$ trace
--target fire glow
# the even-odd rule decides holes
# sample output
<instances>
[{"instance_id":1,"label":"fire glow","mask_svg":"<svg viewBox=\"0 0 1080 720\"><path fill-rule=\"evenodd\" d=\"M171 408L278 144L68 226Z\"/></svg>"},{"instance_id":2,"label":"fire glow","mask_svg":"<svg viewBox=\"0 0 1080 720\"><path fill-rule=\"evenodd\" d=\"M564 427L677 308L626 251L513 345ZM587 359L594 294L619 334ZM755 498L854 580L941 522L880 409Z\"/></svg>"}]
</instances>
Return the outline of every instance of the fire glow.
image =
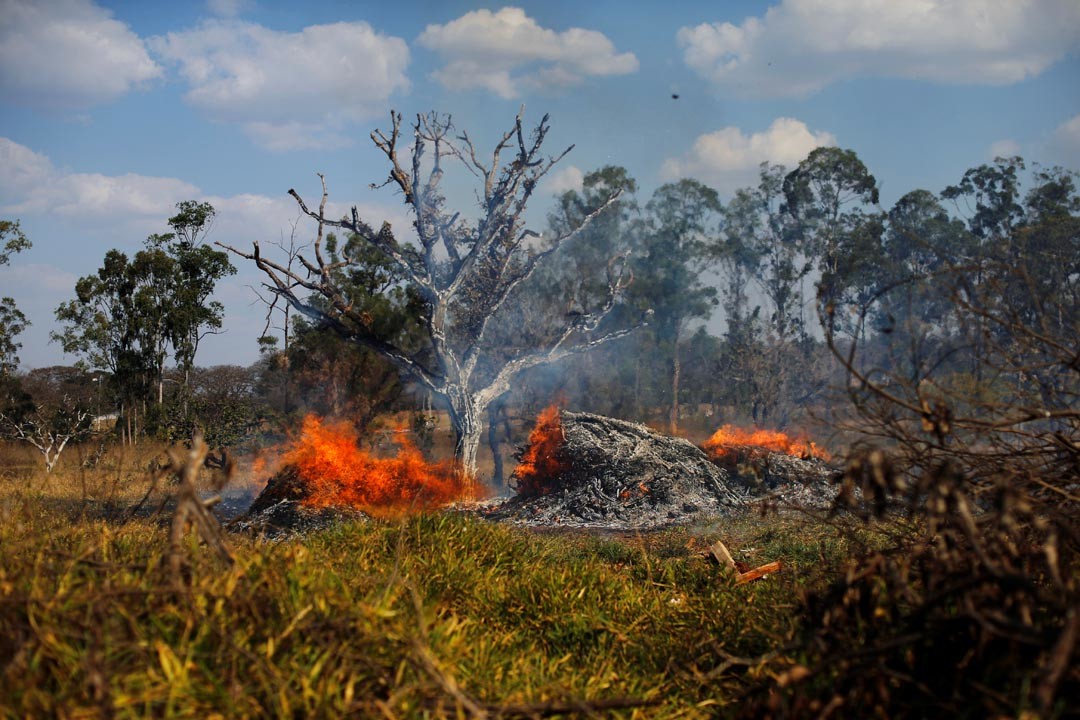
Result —
<instances>
[{"instance_id":1,"label":"fire glow","mask_svg":"<svg viewBox=\"0 0 1080 720\"><path fill-rule=\"evenodd\" d=\"M763 429L747 429L724 425L707 440L702 447L713 459L723 459L730 456L762 454L768 452L780 453L804 459L814 458L826 461L830 459L829 454L806 437L792 437L780 431Z\"/></svg>"},{"instance_id":2,"label":"fire glow","mask_svg":"<svg viewBox=\"0 0 1080 720\"><path fill-rule=\"evenodd\" d=\"M534 427L529 436L527 447L514 474L518 493L524 495L538 495L550 493L555 487L555 481L565 468L564 464L558 456L558 452L564 441L563 429L558 405L551 405L541 412Z\"/></svg>"},{"instance_id":3,"label":"fire glow","mask_svg":"<svg viewBox=\"0 0 1080 720\"><path fill-rule=\"evenodd\" d=\"M418 449L401 433L394 438L399 450L395 457L377 457L359 448L357 433L352 426L344 422L328 423L310 415L304 420L300 436L294 440L282 459L283 463L294 465L310 493L303 503L317 507L355 507L371 512L393 513L431 509L459 500L471 498L470 485L457 466L451 462L429 463Z\"/></svg>"}]
</instances>

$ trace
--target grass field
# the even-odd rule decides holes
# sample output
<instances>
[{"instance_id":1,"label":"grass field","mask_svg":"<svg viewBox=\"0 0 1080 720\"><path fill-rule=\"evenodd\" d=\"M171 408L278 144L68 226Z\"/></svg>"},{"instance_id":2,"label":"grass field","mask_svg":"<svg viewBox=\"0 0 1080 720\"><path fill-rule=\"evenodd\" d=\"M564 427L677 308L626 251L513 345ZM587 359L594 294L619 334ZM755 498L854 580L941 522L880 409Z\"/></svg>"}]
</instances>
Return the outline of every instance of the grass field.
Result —
<instances>
[{"instance_id":1,"label":"grass field","mask_svg":"<svg viewBox=\"0 0 1080 720\"><path fill-rule=\"evenodd\" d=\"M301 538L276 542L230 534L235 564L227 566L191 539L185 552L189 562L182 587L165 570L167 512L126 520L125 513L147 490L146 467L157 448L108 455L92 471L79 467L77 451L55 475L9 470L0 481L0 704L5 717L285 716L438 717L535 717L564 714L637 717L703 717L738 715L743 701L800 671L800 657L785 655L785 647L799 629L799 593L825 584L854 549L837 529L792 518L756 518L636 535L543 532L500 526L453 512L344 524ZM784 572L741 587L703 552L719 538L751 565L782 559Z\"/></svg>"}]
</instances>

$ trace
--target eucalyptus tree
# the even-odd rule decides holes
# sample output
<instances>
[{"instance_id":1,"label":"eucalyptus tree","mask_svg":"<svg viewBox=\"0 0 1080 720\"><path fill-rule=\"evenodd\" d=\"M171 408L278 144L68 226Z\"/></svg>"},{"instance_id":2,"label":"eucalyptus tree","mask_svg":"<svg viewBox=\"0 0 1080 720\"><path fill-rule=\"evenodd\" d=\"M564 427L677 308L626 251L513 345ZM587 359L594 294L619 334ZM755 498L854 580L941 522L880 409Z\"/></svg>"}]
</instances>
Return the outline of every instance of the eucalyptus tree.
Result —
<instances>
[{"instance_id":1,"label":"eucalyptus tree","mask_svg":"<svg viewBox=\"0 0 1080 720\"><path fill-rule=\"evenodd\" d=\"M370 138L390 164L386 184L400 192L411 215L416 242L400 242L387 222L376 232L362 221L355 206L343 220L326 217L328 194L324 177L321 202L313 210L294 189L290 191L303 213L317 223L317 235L310 256L300 256L301 270L263 256L257 242L250 253L223 245L264 271L267 289L318 324L335 330L341 337L374 350L443 402L455 433L455 452L465 472L474 477L484 411L510 389L514 378L527 369L587 350L631 331L629 327L596 333L601 320L609 313L626 282L625 261L615 257L607 266L607 300L593 311L572 317L542 346L501 353L489 329L537 267L620 197L617 190L593 211L554 237L544 238L526 226L525 211L539 182L571 148L551 157L541 152L550 127L546 114L530 134L523 127L523 110L489 153L483 155L466 132L457 133L450 117L433 113L418 115L412 126L411 147L403 143L401 114L392 112L390 131L374 130ZM339 264L326 261L324 245L328 227L354 234L394 263L407 286L424 301L421 349L404 347L375 333L369 317L353 306L332 273ZM460 163L478 179L479 218L474 222L449 207L440 185L450 165ZM347 255L338 262L351 263Z\"/></svg>"},{"instance_id":2,"label":"eucalyptus tree","mask_svg":"<svg viewBox=\"0 0 1080 720\"><path fill-rule=\"evenodd\" d=\"M18 351L22 346L15 339L30 323L16 305L12 297L1 297L0 302L0 377L10 376L17 369L19 362ZM11 255L32 247L30 242L20 228L19 221L0 220L0 266L9 264Z\"/></svg>"},{"instance_id":3,"label":"eucalyptus tree","mask_svg":"<svg viewBox=\"0 0 1080 720\"><path fill-rule=\"evenodd\" d=\"M66 351L81 356L81 363L89 368L108 371L126 425L125 432L132 441L138 434L139 406L145 407L155 387L158 406L162 404L165 366L170 348L186 379L192 367L200 338L221 325L222 305L208 300L218 279L234 271L225 253L198 243L215 211L208 203L182 202L177 205L178 214L169 220L173 233L149 236L143 250L130 257L116 249L108 251L97 273L78 279L75 288L76 297L58 307L55 314L63 329L51 335Z\"/></svg>"},{"instance_id":4,"label":"eucalyptus tree","mask_svg":"<svg viewBox=\"0 0 1080 720\"><path fill-rule=\"evenodd\" d=\"M646 205L644 221L640 229L640 251L633 263L635 282L631 294L641 305L653 311L652 333L666 365L669 391L669 426L672 433L678 430L681 370L680 341L693 320L707 320L718 303L716 289L702 280L712 261L711 251L722 208L717 191L695 180L685 179L659 187Z\"/></svg>"},{"instance_id":5,"label":"eucalyptus tree","mask_svg":"<svg viewBox=\"0 0 1080 720\"><path fill-rule=\"evenodd\" d=\"M816 258L820 274L818 297L824 317L836 320L839 306L849 301L857 302L857 297L868 285L879 259L881 215L877 208L879 192L876 180L854 151L831 147L819 147L811 152L783 181L785 209L794 221L794 228L807 256Z\"/></svg>"},{"instance_id":6,"label":"eucalyptus tree","mask_svg":"<svg viewBox=\"0 0 1080 720\"><path fill-rule=\"evenodd\" d=\"M794 219L787 211L783 190L786 169L781 165L761 163L758 185L739 189L725 208L722 230L716 252L729 274L729 284L724 293L737 316L748 301L743 286L739 284L746 272L752 277L769 302L771 309L767 326L781 343L805 333L805 323L802 316L802 284L813 269L813 262L800 241Z\"/></svg>"},{"instance_id":7,"label":"eucalyptus tree","mask_svg":"<svg viewBox=\"0 0 1080 720\"><path fill-rule=\"evenodd\" d=\"M222 326L224 307L219 301L210 299L219 280L236 272L226 253L203 244L217 212L209 202L184 201L177 204L177 214L169 219L170 233L150 235L146 243L148 253L162 252L168 267L158 294L166 300L165 334L173 351L175 361L182 373L182 385L186 392L200 342L209 334L216 334Z\"/></svg>"}]
</instances>

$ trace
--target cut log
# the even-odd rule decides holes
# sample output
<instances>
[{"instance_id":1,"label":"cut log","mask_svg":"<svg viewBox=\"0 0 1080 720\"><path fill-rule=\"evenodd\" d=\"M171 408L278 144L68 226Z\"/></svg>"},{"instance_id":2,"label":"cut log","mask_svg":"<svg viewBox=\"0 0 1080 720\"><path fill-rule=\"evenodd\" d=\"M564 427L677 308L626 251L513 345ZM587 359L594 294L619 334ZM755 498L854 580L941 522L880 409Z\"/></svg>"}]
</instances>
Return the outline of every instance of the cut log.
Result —
<instances>
[{"instance_id":1,"label":"cut log","mask_svg":"<svg viewBox=\"0 0 1080 720\"><path fill-rule=\"evenodd\" d=\"M743 584L760 579L770 574L780 571L782 567L781 561L775 561L738 574L736 580L736 584Z\"/></svg>"}]
</instances>

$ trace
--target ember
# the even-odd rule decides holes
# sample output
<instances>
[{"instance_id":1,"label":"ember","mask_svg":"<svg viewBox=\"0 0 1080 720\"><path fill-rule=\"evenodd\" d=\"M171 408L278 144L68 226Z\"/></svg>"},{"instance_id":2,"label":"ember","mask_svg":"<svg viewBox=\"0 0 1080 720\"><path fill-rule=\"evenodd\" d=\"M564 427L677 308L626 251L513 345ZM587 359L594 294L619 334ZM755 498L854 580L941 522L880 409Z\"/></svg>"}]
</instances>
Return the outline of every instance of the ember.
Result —
<instances>
[{"instance_id":1,"label":"ember","mask_svg":"<svg viewBox=\"0 0 1080 720\"><path fill-rule=\"evenodd\" d=\"M395 439L399 449L396 457L380 458L358 448L356 431L346 423L326 423L313 416L308 416L303 423L301 436L295 440L282 459L283 464L295 466L307 492L302 503L315 507L348 507L387 512L428 509L445 505L468 496L467 484L462 473L451 463L428 463L419 451L402 435Z\"/></svg>"},{"instance_id":2,"label":"ember","mask_svg":"<svg viewBox=\"0 0 1080 720\"><path fill-rule=\"evenodd\" d=\"M539 414L536 424L528 437L528 444L513 475L517 492L522 495L532 496L547 494L556 489L557 478L565 471L565 463L559 458L558 453L565 440L559 408L555 405L551 405Z\"/></svg>"},{"instance_id":3,"label":"ember","mask_svg":"<svg viewBox=\"0 0 1080 720\"><path fill-rule=\"evenodd\" d=\"M703 444L703 449L715 460L728 458L732 456L739 459L770 453L780 453L803 459L816 459L827 461L831 458L828 453L807 438L794 438L780 431L761 429L748 430L725 424Z\"/></svg>"}]
</instances>

